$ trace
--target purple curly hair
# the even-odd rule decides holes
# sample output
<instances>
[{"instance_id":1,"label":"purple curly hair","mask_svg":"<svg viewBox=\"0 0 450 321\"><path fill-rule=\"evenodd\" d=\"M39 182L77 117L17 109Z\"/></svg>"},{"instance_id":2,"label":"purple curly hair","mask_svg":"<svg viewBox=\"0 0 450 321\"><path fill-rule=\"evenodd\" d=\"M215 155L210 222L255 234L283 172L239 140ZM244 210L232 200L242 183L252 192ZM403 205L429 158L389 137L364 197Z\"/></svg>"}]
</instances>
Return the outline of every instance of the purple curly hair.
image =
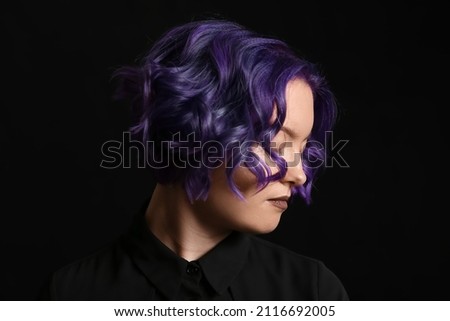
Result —
<instances>
[{"instance_id":1,"label":"purple curly hair","mask_svg":"<svg viewBox=\"0 0 450 321\"><path fill-rule=\"evenodd\" d=\"M301 195L306 202L310 203L313 183L321 166L309 163L307 159L313 159L321 165L326 154L322 147L317 148L316 143L324 147L325 134L334 125L336 113L336 102L324 79L313 64L301 58L283 41L260 35L234 22L219 20L201 20L187 23L169 30L156 42L137 66L124 66L116 70L113 76L120 80L115 97L130 99L135 122L130 131L143 142L153 142L148 163L157 182L163 184L179 182L183 184L190 201L207 198L210 185L209 170L218 167L221 159L225 164L229 187L239 198L244 199L231 177L239 164L245 164L257 178L258 186L263 188L270 182L283 178L287 170L287 162L271 148L270 142L284 123L286 112L285 89L289 81L298 78L304 80L313 91L315 120L309 141L304 152L310 156L302 161L307 180L305 184L294 188L292 193ZM255 142L259 143L280 169L273 175L269 168L251 149ZM198 149L198 141L213 148L214 152L204 153L205 149ZM274 106L277 110L277 121L270 123ZM167 162L168 166L157 166L156 160ZM196 163L200 166L181 166L179 162L191 164ZM240 152L234 153L237 146ZM218 154L224 157L212 157ZM160 142L170 142L164 145Z\"/></svg>"}]
</instances>

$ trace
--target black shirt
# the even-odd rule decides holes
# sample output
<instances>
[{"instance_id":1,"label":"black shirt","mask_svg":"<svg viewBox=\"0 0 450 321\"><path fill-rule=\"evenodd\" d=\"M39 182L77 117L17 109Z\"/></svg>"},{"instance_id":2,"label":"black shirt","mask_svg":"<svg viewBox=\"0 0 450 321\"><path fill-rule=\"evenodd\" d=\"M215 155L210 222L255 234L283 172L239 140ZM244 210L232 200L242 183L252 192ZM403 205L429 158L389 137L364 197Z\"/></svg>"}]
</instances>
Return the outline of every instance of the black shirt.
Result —
<instances>
[{"instance_id":1,"label":"black shirt","mask_svg":"<svg viewBox=\"0 0 450 321\"><path fill-rule=\"evenodd\" d=\"M340 280L321 261L303 256L258 237L238 232L233 232L213 249L198 260L189 262L175 254L154 236L149 229L144 216L146 205L134 219L129 231L112 243L93 254L70 264L54 272L39 299L44 300L348 300L348 296Z\"/></svg>"}]
</instances>

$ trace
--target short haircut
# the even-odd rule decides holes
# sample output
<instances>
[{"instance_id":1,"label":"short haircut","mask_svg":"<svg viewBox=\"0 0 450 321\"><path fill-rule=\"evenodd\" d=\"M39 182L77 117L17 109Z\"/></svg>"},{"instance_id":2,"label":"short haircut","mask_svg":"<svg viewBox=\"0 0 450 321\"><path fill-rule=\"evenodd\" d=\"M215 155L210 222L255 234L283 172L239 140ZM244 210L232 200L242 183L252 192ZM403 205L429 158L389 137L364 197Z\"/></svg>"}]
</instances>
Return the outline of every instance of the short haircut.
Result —
<instances>
[{"instance_id":1,"label":"short haircut","mask_svg":"<svg viewBox=\"0 0 450 321\"><path fill-rule=\"evenodd\" d=\"M146 143L152 142L147 161L156 181L161 184L182 183L190 201L206 200L210 186L210 170L225 164L229 187L239 198L244 198L232 178L234 170L242 163L256 176L259 187L263 188L270 182L284 177L288 164L270 145L271 140L281 128L286 116L286 86L292 79L302 79L311 87L314 99L314 125L307 145L303 153L303 168L307 177L306 183L293 189L292 193L301 195L308 204L311 200L311 191L319 169L323 168L326 154L324 146L326 132L333 128L337 111L334 97L322 75L314 64L301 57L282 40L259 34L235 22L215 19L188 22L175 27L162 35L136 65L119 67L113 75L119 80L115 97L129 99L135 121L131 128L132 134ZM259 144L277 165L279 171L273 175L267 164L251 151L255 143ZM277 108L277 121L269 122L275 108ZM168 164L168 166L155 166L160 163Z\"/></svg>"}]
</instances>

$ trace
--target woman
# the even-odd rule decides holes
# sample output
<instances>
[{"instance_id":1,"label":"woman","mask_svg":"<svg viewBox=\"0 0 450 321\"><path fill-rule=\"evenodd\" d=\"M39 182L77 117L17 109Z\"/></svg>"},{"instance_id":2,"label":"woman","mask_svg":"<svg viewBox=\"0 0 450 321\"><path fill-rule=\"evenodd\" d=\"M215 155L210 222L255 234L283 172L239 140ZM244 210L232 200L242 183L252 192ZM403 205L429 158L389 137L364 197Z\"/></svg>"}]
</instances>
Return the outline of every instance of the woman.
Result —
<instances>
[{"instance_id":1,"label":"woman","mask_svg":"<svg viewBox=\"0 0 450 321\"><path fill-rule=\"evenodd\" d=\"M64 300L347 300L348 296L339 279L320 261L300 255L253 235L274 231L292 198L297 195L309 204L313 181L324 160L323 142L326 131L331 130L337 112L333 96L312 64L300 58L282 41L257 34L236 23L220 20L202 20L175 27L163 35L153 46L138 66L120 68L114 75L119 81L118 98L129 98L137 119L130 131L148 147L147 163L157 183L155 190L136 217L129 231L112 244L90 256L69 264L53 274L45 298Z\"/></svg>"}]
</instances>

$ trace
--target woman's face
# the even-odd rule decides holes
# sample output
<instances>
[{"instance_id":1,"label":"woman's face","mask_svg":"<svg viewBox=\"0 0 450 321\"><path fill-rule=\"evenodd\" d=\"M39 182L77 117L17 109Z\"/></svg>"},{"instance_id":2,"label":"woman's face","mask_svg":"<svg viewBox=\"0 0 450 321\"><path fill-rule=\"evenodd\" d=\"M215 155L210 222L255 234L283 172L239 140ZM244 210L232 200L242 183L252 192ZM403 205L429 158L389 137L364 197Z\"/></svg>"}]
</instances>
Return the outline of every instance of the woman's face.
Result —
<instances>
[{"instance_id":1,"label":"woman's face","mask_svg":"<svg viewBox=\"0 0 450 321\"><path fill-rule=\"evenodd\" d=\"M245 202L241 200L232 192L228 184L224 166L213 170L211 178L211 187L206 201L198 201L194 203L195 210L203 222L216 229L235 230L258 234L271 232L276 228L284 211L287 207L287 200L291 195L291 188L304 184L306 180L306 176L303 170L300 154L304 149L314 121L313 96L310 87L302 80L296 79L289 82L286 89L286 101L287 105L286 118L282 128L272 140L273 147L288 163L287 173L281 180L271 182L263 189L258 191L256 178L247 167L241 166L236 169L233 178L236 184L245 198ZM263 159L269 158L261 148L257 147L254 151ZM274 174L278 171L277 166L267 163ZM276 119L275 111L271 121Z\"/></svg>"}]
</instances>

